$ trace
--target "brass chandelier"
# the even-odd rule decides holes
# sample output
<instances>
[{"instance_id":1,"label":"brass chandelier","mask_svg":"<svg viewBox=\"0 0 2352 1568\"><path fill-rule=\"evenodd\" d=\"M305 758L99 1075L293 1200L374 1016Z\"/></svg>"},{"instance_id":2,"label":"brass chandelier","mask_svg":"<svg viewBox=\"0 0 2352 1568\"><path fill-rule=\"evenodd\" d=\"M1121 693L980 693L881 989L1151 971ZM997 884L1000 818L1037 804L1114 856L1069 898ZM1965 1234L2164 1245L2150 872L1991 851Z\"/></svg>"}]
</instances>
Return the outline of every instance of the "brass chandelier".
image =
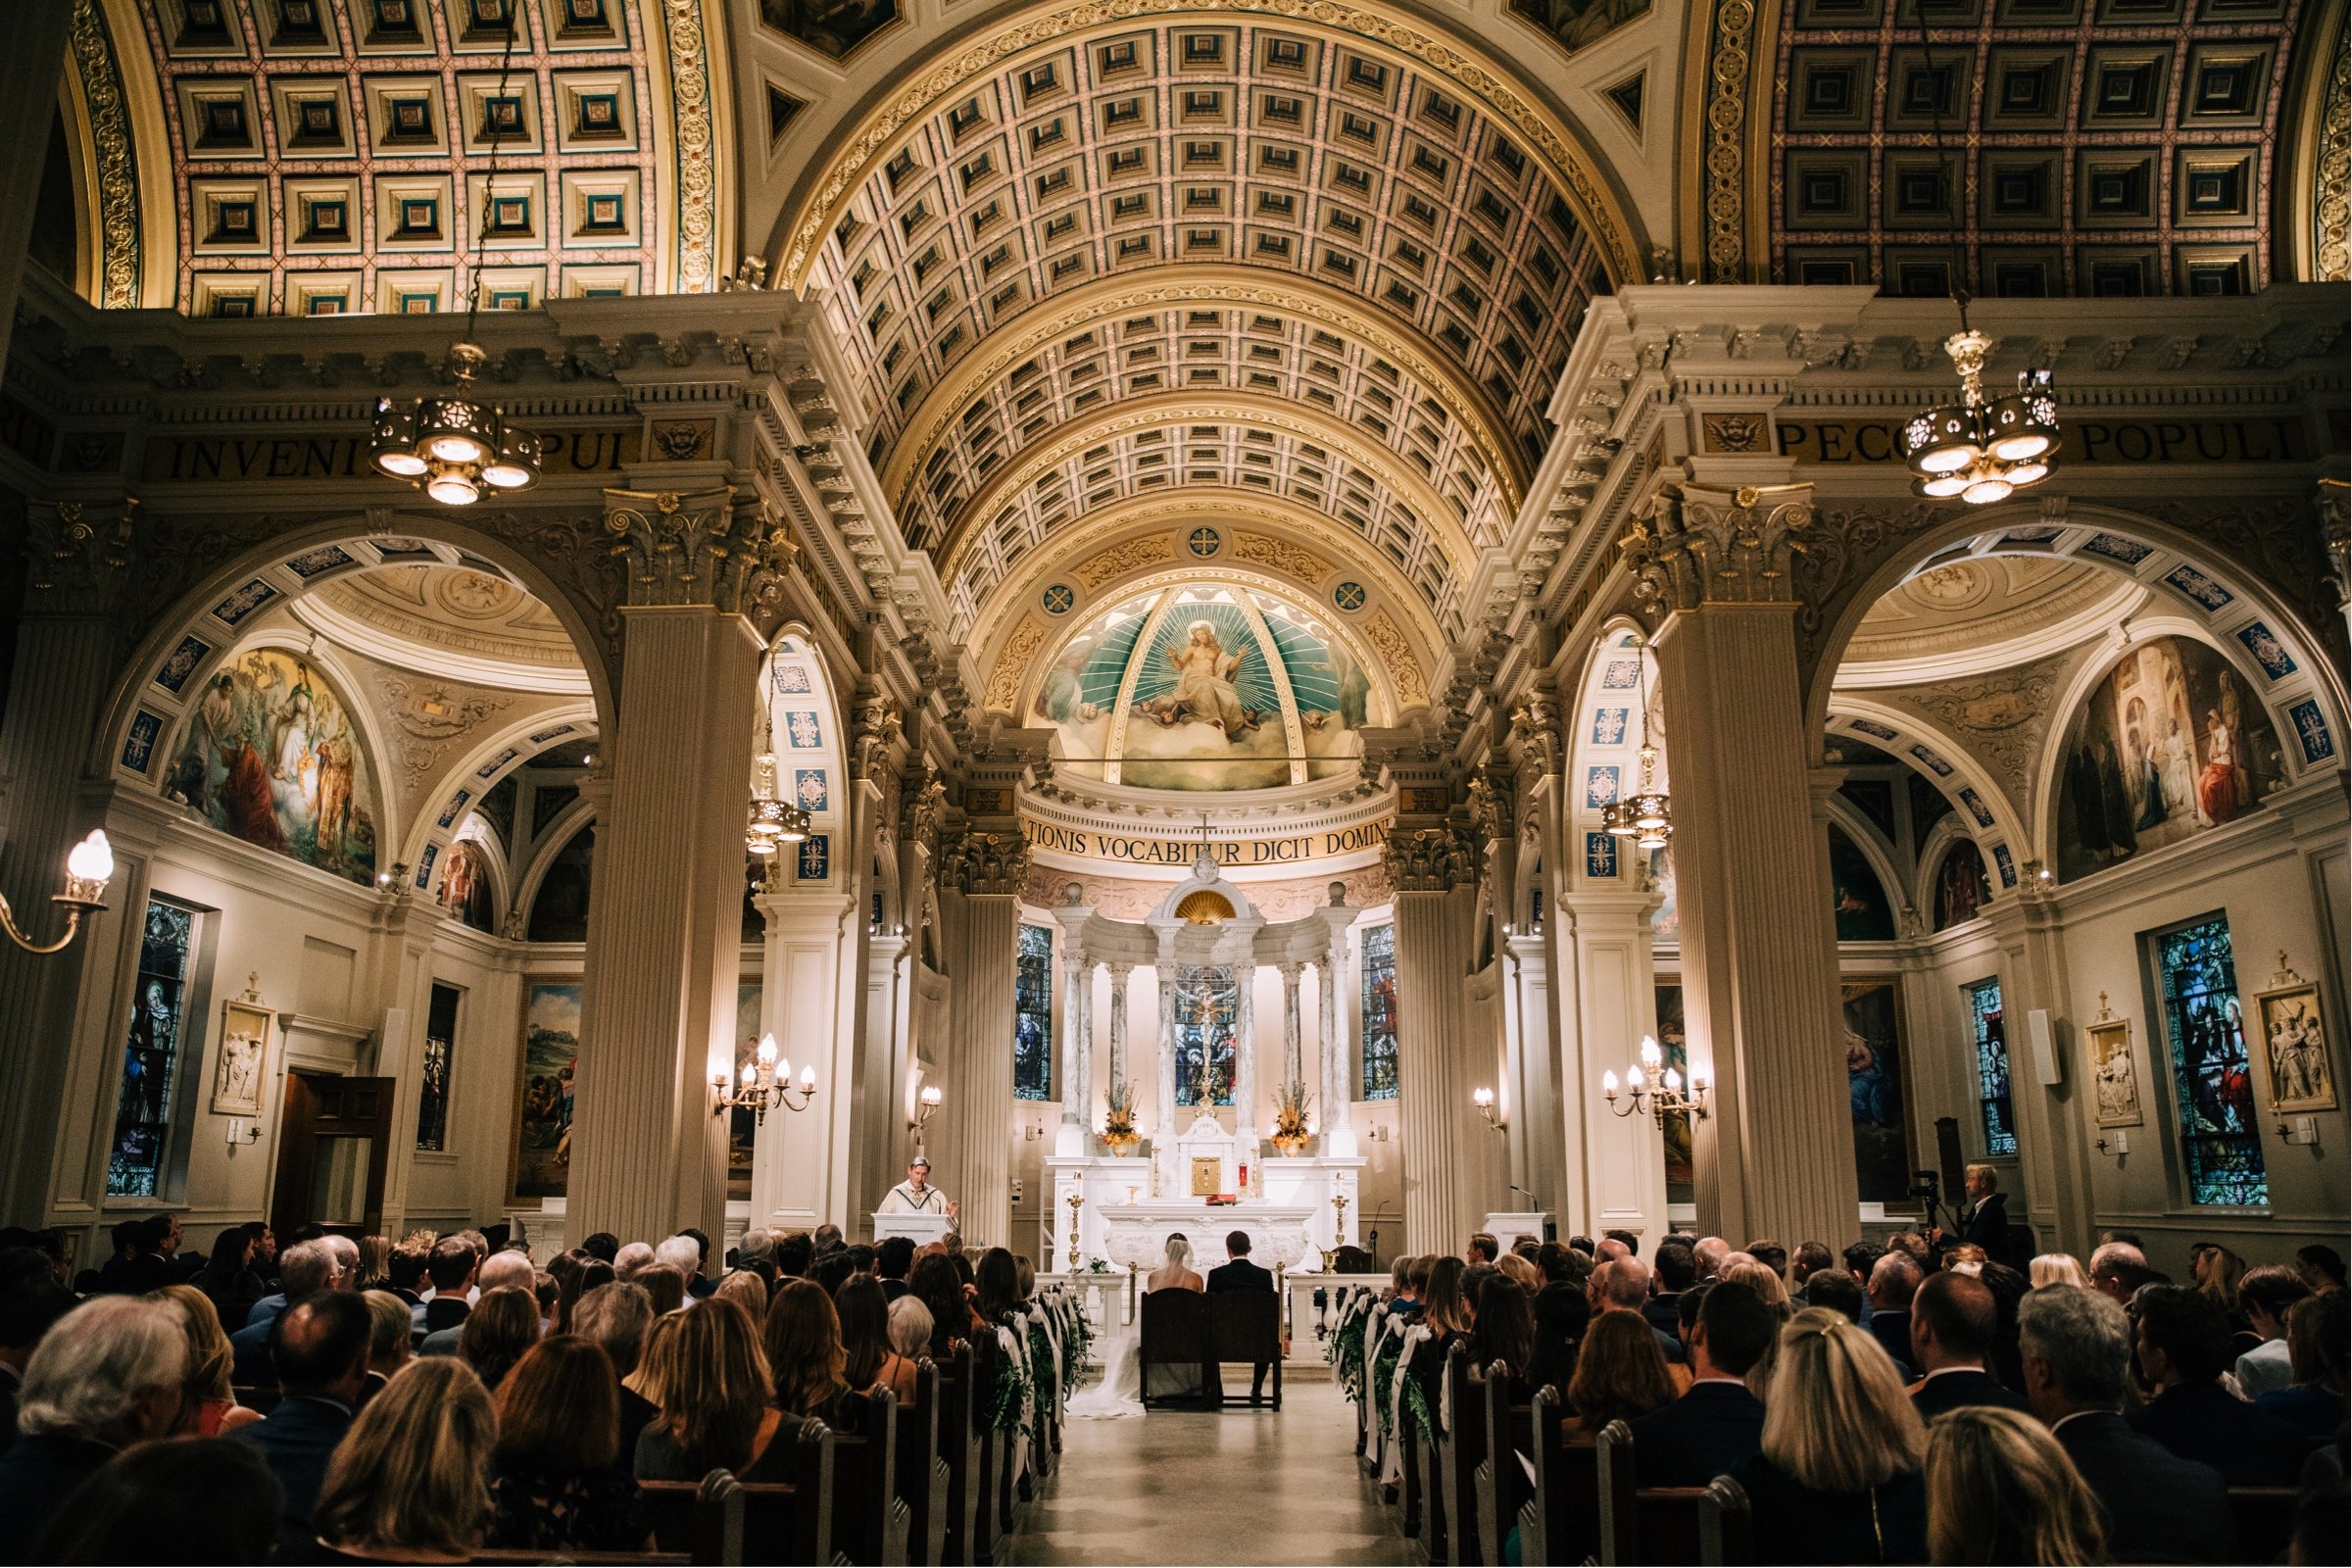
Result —
<instances>
[{"instance_id":1,"label":"brass chandelier","mask_svg":"<svg viewBox=\"0 0 2352 1568\"><path fill-rule=\"evenodd\" d=\"M1667 792L1657 787L1655 773L1659 754L1651 738L1646 688L1646 641L1637 635L1632 645L1642 665L1637 688L1642 710L1642 744L1638 753L1640 771L1638 787L1602 808L1603 828L1613 837L1633 839L1638 848L1646 853L1665 847L1672 835L1671 803Z\"/></svg>"},{"instance_id":2,"label":"brass chandelier","mask_svg":"<svg viewBox=\"0 0 2352 1568\"><path fill-rule=\"evenodd\" d=\"M801 843L809 837L812 823L810 812L777 796L777 759L772 752L761 752L755 760L755 785L749 804L746 847L751 855L764 858L774 857L780 845Z\"/></svg>"}]
</instances>

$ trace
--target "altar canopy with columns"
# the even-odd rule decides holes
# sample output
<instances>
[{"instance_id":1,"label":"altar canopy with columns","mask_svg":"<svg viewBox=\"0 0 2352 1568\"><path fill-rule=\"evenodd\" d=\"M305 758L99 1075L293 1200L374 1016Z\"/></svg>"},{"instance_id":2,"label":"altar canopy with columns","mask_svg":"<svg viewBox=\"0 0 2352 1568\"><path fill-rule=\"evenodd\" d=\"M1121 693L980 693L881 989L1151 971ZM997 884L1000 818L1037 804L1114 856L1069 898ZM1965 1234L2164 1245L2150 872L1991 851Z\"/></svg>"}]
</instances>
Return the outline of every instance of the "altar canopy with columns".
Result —
<instances>
[{"instance_id":1,"label":"altar canopy with columns","mask_svg":"<svg viewBox=\"0 0 2352 1568\"><path fill-rule=\"evenodd\" d=\"M1054 1154L1045 1159L1053 1181L1050 1256L1055 1266L1075 1271L1097 1257L1131 1268L1155 1265L1170 1232L1184 1232L1206 1262L1215 1261L1224 1234L1237 1229L1250 1233L1262 1262L1315 1269L1334 1248L1355 1245L1360 1172L1344 1050L1321 1051L1318 1084L1306 1085L1303 1063L1300 990L1307 968L1316 968L1322 1040L1342 1038L1338 985L1357 913L1335 881L1328 904L1297 921L1269 922L1205 850L1191 870L1140 922L1112 919L1085 907L1079 884L1069 884L1054 916L1061 930L1057 1046L1065 1091ZM1132 1105L1139 1153L1106 1144L1092 1082L1094 972L1101 966L1111 975L1107 1081L1102 1102ZM1137 968L1152 970L1158 1003L1146 1081L1137 1082L1129 1042L1128 984ZM1252 996L1259 967L1273 967L1281 976L1280 1054L1261 1060ZM1286 1126L1284 1105L1299 1112Z\"/></svg>"}]
</instances>

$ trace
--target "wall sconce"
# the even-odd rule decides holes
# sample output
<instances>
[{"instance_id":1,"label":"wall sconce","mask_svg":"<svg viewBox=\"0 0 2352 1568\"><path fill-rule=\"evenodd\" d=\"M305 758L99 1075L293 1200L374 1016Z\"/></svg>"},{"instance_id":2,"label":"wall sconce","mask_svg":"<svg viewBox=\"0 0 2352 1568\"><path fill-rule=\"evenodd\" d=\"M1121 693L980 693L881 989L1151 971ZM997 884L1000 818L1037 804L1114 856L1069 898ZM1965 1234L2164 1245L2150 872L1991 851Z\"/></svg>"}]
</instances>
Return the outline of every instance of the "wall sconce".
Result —
<instances>
[{"instance_id":1,"label":"wall sconce","mask_svg":"<svg viewBox=\"0 0 2352 1568\"><path fill-rule=\"evenodd\" d=\"M740 1089L730 1095L727 1075L715 1073L711 1080L714 1100L713 1116L739 1108L753 1109L757 1124L763 1125L768 1110L779 1106L797 1112L808 1108L816 1094L816 1078L812 1065L804 1065L796 1089L788 1060L781 1059L773 1034L762 1034L756 1051L754 1060L743 1065Z\"/></svg>"},{"instance_id":2,"label":"wall sconce","mask_svg":"<svg viewBox=\"0 0 2352 1568\"><path fill-rule=\"evenodd\" d=\"M1669 1114L1686 1113L1698 1120L1706 1117L1707 1085L1704 1079L1693 1074L1686 1092L1683 1077L1676 1069L1663 1068L1663 1054L1654 1037L1643 1036L1639 1052L1640 1061L1628 1069L1626 1103L1620 1103L1619 1077L1612 1071L1603 1072L1602 1082L1604 1098L1616 1114L1622 1117L1647 1109L1660 1127ZM1652 1079L1658 1080L1659 1088L1649 1088Z\"/></svg>"},{"instance_id":3,"label":"wall sconce","mask_svg":"<svg viewBox=\"0 0 2352 1568\"><path fill-rule=\"evenodd\" d=\"M1507 1133L1507 1123L1497 1114L1495 1095L1492 1088L1483 1086L1473 1091L1473 1105L1496 1133Z\"/></svg>"},{"instance_id":4,"label":"wall sconce","mask_svg":"<svg viewBox=\"0 0 2352 1568\"><path fill-rule=\"evenodd\" d=\"M945 1097L937 1085L926 1085L919 1092L914 1115L906 1122L908 1130L916 1134L916 1149L918 1153L922 1152L921 1130L939 1109Z\"/></svg>"},{"instance_id":5,"label":"wall sconce","mask_svg":"<svg viewBox=\"0 0 2352 1568\"><path fill-rule=\"evenodd\" d=\"M68 854L65 891L50 901L64 907L67 919L65 933L55 942L44 946L35 944L20 930L5 896L0 896L0 926L19 947L31 954L44 956L61 952L74 939L85 916L104 909L103 894L116 869L111 848L103 830L94 830Z\"/></svg>"},{"instance_id":6,"label":"wall sconce","mask_svg":"<svg viewBox=\"0 0 2352 1568\"><path fill-rule=\"evenodd\" d=\"M230 1149L259 1142L264 1135L258 1125L250 1125L234 1117L226 1119L225 1142Z\"/></svg>"}]
</instances>

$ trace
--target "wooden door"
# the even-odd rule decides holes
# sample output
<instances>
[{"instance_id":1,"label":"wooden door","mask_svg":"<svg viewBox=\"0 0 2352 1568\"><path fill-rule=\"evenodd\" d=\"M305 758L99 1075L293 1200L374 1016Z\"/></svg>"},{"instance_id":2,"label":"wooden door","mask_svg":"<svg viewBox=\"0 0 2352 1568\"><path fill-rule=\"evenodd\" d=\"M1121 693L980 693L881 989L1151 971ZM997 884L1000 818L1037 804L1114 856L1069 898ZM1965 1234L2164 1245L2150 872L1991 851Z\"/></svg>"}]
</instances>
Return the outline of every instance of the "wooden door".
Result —
<instances>
[{"instance_id":1,"label":"wooden door","mask_svg":"<svg viewBox=\"0 0 2352 1568\"><path fill-rule=\"evenodd\" d=\"M298 1070L289 1073L282 1104L271 1224L282 1238L306 1223L320 1223L331 1233L356 1236L373 1233L380 1224L392 1137L396 1080Z\"/></svg>"}]
</instances>

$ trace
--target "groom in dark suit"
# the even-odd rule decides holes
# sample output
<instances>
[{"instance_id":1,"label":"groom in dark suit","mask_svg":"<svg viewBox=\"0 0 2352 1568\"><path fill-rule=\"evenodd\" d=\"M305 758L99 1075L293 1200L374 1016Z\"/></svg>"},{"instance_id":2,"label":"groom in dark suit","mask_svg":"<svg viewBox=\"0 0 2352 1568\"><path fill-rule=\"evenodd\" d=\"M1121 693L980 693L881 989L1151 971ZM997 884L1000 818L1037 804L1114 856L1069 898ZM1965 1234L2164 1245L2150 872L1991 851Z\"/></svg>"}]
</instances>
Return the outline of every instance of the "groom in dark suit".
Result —
<instances>
[{"instance_id":1,"label":"groom in dark suit","mask_svg":"<svg viewBox=\"0 0 2352 1568\"><path fill-rule=\"evenodd\" d=\"M1271 1293L1275 1290L1274 1275L1250 1260L1251 1242L1247 1232L1236 1230L1225 1239L1229 1261L1207 1273L1204 1289L1208 1293L1243 1291ZM1253 1363L1251 1404L1262 1403L1263 1386L1271 1363Z\"/></svg>"}]
</instances>

